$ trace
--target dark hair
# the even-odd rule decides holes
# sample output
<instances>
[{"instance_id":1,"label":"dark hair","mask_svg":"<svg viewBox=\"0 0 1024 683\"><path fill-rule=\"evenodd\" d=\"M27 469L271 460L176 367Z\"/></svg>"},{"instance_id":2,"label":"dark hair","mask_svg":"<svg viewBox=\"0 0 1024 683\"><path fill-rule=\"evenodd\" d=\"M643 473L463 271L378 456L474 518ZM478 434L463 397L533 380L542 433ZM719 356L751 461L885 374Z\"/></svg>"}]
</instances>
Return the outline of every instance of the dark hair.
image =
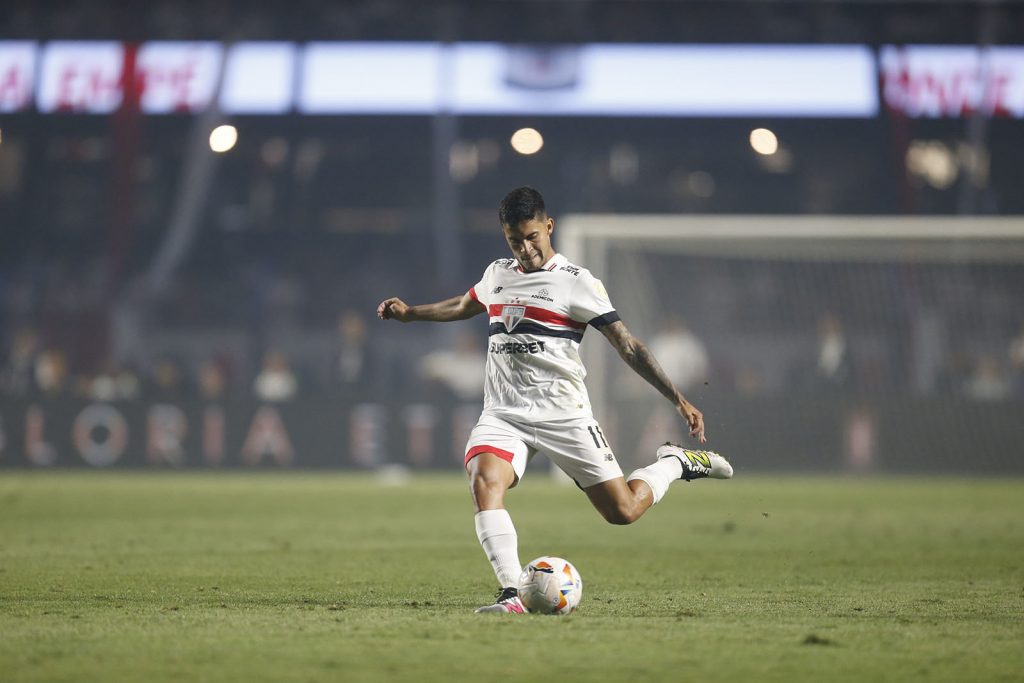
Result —
<instances>
[{"instance_id":1,"label":"dark hair","mask_svg":"<svg viewBox=\"0 0 1024 683\"><path fill-rule=\"evenodd\" d=\"M515 189L508 193L501 202L498 211L499 222L503 226L515 227L525 221L547 218L546 209L543 197L535 188L524 186Z\"/></svg>"}]
</instances>

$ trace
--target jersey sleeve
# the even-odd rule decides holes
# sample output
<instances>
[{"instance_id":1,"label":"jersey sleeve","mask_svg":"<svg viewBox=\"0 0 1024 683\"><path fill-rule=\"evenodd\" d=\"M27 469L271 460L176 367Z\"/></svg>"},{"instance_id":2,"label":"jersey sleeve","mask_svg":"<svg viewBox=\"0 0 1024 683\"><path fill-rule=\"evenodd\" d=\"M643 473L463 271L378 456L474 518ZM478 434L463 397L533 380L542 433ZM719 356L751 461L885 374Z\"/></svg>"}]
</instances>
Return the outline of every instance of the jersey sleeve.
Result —
<instances>
[{"instance_id":1,"label":"jersey sleeve","mask_svg":"<svg viewBox=\"0 0 1024 683\"><path fill-rule=\"evenodd\" d=\"M492 263L484 272L479 282L471 288L468 293L471 297L486 308L490 302L490 294L491 288L489 284L493 272L494 266Z\"/></svg>"},{"instance_id":2,"label":"jersey sleeve","mask_svg":"<svg viewBox=\"0 0 1024 683\"><path fill-rule=\"evenodd\" d=\"M570 317L576 321L586 323L594 327L600 327L615 322L620 319L614 307L602 282L587 271L582 271L574 287L570 309Z\"/></svg>"}]
</instances>

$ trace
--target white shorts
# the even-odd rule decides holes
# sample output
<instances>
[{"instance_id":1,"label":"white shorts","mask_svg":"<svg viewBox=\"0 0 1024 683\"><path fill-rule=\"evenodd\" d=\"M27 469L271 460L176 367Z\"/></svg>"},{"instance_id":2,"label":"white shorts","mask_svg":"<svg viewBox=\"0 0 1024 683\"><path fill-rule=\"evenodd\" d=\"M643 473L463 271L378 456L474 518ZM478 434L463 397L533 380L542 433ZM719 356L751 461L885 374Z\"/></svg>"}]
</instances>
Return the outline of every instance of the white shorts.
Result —
<instances>
[{"instance_id":1,"label":"white shorts","mask_svg":"<svg viewBox=\"0 0 1024 683\"><path fill-rule=\"evenodd\" d=\"M542 453L583 489L624 475L597 422L591 417L542 422L523 423L492 415L484 414L473 429L466 446L465 464L480 453L491 452L512 464L516 477L515 485L523 475L528 463L537 452Z\"/></svg>"}]
</instances>

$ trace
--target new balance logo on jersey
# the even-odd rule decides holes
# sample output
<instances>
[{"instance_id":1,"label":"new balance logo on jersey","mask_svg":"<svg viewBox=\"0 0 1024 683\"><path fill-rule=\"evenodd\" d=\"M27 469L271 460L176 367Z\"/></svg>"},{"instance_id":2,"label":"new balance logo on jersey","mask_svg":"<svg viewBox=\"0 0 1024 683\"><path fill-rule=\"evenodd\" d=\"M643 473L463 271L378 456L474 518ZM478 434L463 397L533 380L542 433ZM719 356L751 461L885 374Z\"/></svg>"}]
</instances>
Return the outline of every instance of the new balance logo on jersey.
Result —
<instances>
[{"instance_id":1,"label":"new balance logo on jersey","mask_svg":"<svg viewBox=\"0 0 1024 683\"><path fill-rule=\"evenodd\" d=\"M544 352L545 348L545 342L541 341L536 341L525 343L517 342L491 343L489 348L490 352L498 355L511 354L534 354Z\"/></svg>"},{"instance_id":2,"label":"new balance logo on jersey","mask_svg":"<svg viewBox=\"0 0 1024 683\"><path fill-rule=\"evenodd\" d=\"M502 286L497 286L492 290L492 294L497 294L501 292L503 288Z\"/></svg>"},{"instance_id":3,"label":"new balance logo on jersey","mask_svg":"<svg viewBox=\"0 0 1024 683\"><path fill-rule=\"evenodd\" d=\"M544 300L550 302L554 302L546 288L542 289L538 293L531 296L532 299L539 299Z\"/></svg>"},{"instance_id":4,"label":"new balance logo on jersey","mask_svg":"<svg viewBox=\"0 0 1024 683\"><path fill-rule=\"evenodd\" d=\"M522 305L503 305L501 317L507 332L511 333L514 328L521 322L525 315L526 311L526 307Z\"/></svg>"}]
</instances>

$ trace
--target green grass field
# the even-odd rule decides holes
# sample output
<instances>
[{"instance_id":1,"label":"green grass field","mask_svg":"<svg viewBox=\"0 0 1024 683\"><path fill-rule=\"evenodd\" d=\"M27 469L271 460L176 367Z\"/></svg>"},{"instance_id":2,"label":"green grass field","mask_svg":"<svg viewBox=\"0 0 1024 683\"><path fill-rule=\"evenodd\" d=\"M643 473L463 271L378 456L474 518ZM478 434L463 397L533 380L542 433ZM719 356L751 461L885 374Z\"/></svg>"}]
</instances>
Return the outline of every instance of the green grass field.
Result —
<instances>
[{"instance_id":1,"label":"green grass field","mask_svg":"<svg viewBox=\"0 0 1024 683\"><path fill-rule=\"evenodd\" d=\"M581 609L569 618L472 614L498 587L475 538L466 486L457 475L422 477L405 486L383 486L370 476L345 474L5 473L0 477L0 673L2 681L681 681L1024 681L1024 481L740 477L675 485L661 505L632 527L611 527L602 522L579 492L531 475L509 498L525 562L540 554L561 554L577 564L586 585Z\"/></svg>"}]
</instances>

